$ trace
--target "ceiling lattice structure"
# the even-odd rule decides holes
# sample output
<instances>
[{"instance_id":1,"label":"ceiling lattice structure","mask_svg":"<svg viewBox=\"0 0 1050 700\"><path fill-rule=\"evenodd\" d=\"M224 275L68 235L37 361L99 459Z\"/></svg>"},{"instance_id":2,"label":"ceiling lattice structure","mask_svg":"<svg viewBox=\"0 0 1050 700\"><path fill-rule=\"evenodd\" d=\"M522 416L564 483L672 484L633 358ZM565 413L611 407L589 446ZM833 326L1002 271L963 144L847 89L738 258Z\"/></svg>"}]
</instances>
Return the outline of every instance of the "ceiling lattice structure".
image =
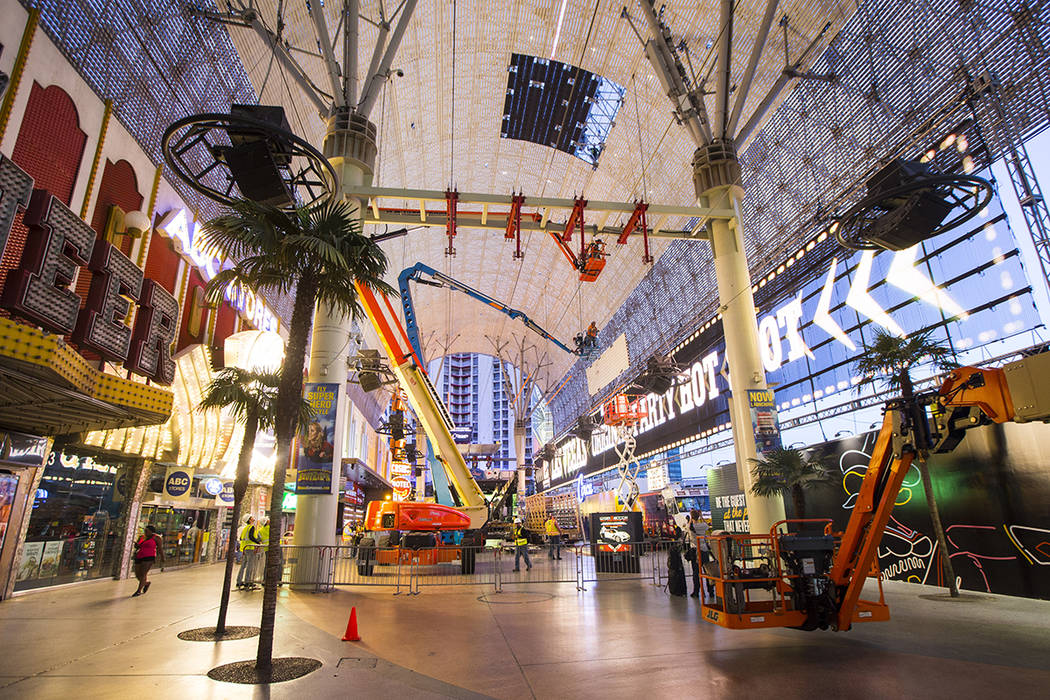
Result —
<instances>
[{"instance_id":1,"label":"ceiling lattice structure","mask_svg":"<svg viewBox=\"0 0 1050 700\"><path fill-rule=\"evenodd\" d=\"M672 118L670 105L629 23L620 16L623 2L566 3L565 19L558 33L559 3L477 0L419 3L393 66L405 74L391 76L371 117L379 129L376 186L469 191L619 201L645 200L663 204L690 205L695 203L689 163L695 146ZM457 256L445 257L446 241L440 229L420 230L385 245L393 278L401 269L422 261L526 313L566 344L592 320L603 326L650 268L642 263L641 239L614 249L598 282L582 283L550 239L539 232L525 238L523 260L513 260L513 246L498 232L461 230L456 240ZM543 145L500 138L509 66L514 53L550 58L556 32L560 36L552 58L589 70L625 88L624 100L596 169L582 160ZM515 321L444 291L424 288L417 293L416 306L431 357L448 352L492 352L490 338L513 340L527 332ZM248 28L228 28L262 103L285 105L293 130L320 144L325 125L291 78L281 75L269 44ZM781 3L780 13L788 17L787 40L792 62L817 38L824 44L855 9L850 1L792 0ZM696 73L710 73L713 61L712 47L719 34L718 2L668 2L662 17L687 44ZM316 35L305 1L284 1L282 38L316 86L326 86L324 63L316 55ZM780 34L768 43L744 114L748 114L781 74L786 59ZM745 47L736 57L733 69L743 71L765 2L753 2L740 5L735 16L735 40ZM530 333L525 337L547 350L552 380L561 376L575 359ZM359 66L366 67L378 30L363 22ZM262 22L275 32L278 25L275 3L258 6ZM324 5L330 30L338 27L341 1ZM361 15L374 20L381 14L378 2L361 2ZM654 243L653 253L659 258L668 244Z\"/></svg>"}]
</instances>

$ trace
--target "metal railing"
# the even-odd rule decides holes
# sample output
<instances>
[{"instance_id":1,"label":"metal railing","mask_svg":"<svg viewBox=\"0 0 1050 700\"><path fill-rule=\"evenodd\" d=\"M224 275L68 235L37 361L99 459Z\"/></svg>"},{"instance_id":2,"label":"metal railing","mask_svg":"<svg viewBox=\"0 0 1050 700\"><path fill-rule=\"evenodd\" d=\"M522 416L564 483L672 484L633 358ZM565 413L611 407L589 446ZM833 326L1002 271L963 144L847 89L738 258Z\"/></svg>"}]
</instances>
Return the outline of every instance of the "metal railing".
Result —
<instances>
[{"instance_id":1,"label":"metal railing","mask_svg":"<svg viewBox=\"0 0 1050 700\"><path fill-rule=\"evenodd\" d=\"M480 547L445 546L420 548L340 546L282 546L282 583L304 591L328 592L336 586L368 586L393 588L394 595L416 595L425 587L485 585L500 593L505 585L520 586L557 583L574 584L579 591L586 591L588 583L630 580L649 581L652 585L663 586L667 581L666 541L644 541L602 546L580 543L564 545L528 545L528 558L512 544ZM261 564L256 568L255 583L261 583L263 568Z\"/></svg>"}]
</instances>

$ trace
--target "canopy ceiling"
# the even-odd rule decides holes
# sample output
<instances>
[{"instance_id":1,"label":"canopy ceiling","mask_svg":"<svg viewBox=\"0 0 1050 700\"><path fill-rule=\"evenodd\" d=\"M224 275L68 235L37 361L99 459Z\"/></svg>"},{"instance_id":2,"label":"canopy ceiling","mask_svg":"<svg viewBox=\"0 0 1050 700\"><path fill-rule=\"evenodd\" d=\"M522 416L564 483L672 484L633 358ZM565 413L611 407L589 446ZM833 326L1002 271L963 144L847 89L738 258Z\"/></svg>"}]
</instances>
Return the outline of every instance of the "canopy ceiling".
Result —
<instances>
[{"instance_id":1,"label":"canopy ceiling","mask_svg":"<svg viewBox=\"0 0 1050 700\"><path fill-rule=\"evenodd\" d=\"M630 24L620 16L623 2L566 0L559 33L560 2L492 0L420 1L391 68L404 74L391 76L371 116L379 131L375 186L508 194L521 191L527 196L573 197L581 194L592 200L631 201L639 199L662 204L695 204L689 163L696 145L672 116L671 105ZM550 238L544 233L523 234L524 260L513 259L513 245L498 232L460 229L454 258L443 254L447 244L443 229L419 229L385 244L392 283L402 268L422 261L520 310L567 344L593 319L603 326L647 271L638 237L622 247L610 243L608 264L596 283L581 282ZM547 57L583 68L619 84L626 92L597 167L551 147L500 138L509 64L513 53ZM522 336L548 354L550 377L559 378L575 359L500 313L453 292L419 286L414 296L428 356L471 351L493 353L493 339L519 343ZM786 36L789 58L794 63L819 36L817 47L806 56L809 64L857 6L844 0L784 0L776 16L788 18L786 30L774 24L743 112L744 123L784 70ZM262 104L283 104L293 129L320 146L325 124L290 75L283 73L268 44L250 29L230 25L229 32ZM677 41L684 40L696 74L710 72L719 28L719 3L676 0L666 5L662 16ZM317 54L317 37L304 0L284 2L282 38L315 85L327 89L328 76ZM744 72L766 2L743 0L734 12L733 86ZM379 31L363 20L358 63L362 79ZM334 37L343 3L331 0L325 4L329 31ZM392 7L362 0L361 16L375 21ZM275 3L261 3L260 18L273 31L278 27ZM645 39L650 35L636 3L626 5ZM658 258L668 244L653 242L653 252ZM713 96L708 95L708 112L714 113Z\"/></svg>"}]
</instances>

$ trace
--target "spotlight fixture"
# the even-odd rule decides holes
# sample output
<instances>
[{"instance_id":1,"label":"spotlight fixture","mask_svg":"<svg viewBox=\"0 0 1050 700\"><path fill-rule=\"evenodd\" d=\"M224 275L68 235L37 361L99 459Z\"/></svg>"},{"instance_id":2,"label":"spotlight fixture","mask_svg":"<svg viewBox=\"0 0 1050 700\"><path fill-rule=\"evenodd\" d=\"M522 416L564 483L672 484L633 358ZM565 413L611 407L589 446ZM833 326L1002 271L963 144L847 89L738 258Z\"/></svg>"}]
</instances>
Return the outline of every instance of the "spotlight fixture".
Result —
<instances>
[{"instance_id":1,"label":"spotlight fixture","mask_svg":"<svg viewBox=\"0 0 1050 700\"><path fill-rule=\"evenodd\" d=\"M939 174L926 162L895 159L867 180L867 195L847 210L838 220L835 235L842 246L857 250L903 250L968 221L989 203L993 190L988 180L972 175Z\"/></svg>"},{"instance_id":2,"label":"spotlight fixture","mask_svg":"<svg viewBox=\"0 0 1050 700\"><path fill-rule=\"evenodd\" d=\"M351 373L349 381L360 384L363 391L368 392L373 392L385 385L397 383L397 379L392 371L380 357L378 349L361 349L349 362Z\"/></svg>"}]
</instances>

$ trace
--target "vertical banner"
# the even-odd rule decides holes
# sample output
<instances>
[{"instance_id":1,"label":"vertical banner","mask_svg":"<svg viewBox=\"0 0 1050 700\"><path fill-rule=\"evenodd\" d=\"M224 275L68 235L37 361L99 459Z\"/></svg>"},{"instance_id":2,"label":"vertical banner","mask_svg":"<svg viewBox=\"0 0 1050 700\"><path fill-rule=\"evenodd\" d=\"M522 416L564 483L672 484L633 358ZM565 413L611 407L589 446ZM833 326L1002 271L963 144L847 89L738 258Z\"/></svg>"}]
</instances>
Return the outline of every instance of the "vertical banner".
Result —
<instances>
[{"instance_id":1,"label":"vertical banner","mask_svg":"<svg viewBox=\"0 0 1050 700\"><path fill-rule=\"evenodd\" d=\"M176 466L167 468L164 481L163 493L166 498L173 499L185 499L189 494L193 479L192 480L194 470L190 468Z\"/></svg>"},{"instance_id":2,"label":"vertical banner","mask_svg":"<svg viewBox=\"0 0 1050 700\"><path fill-rule=\"evenodd\" d=\"M768 451L781 448L781 443L777 413L773 390L748 390L748 399L755 441L757 451L760 455Z\"/></svg>"},{"instance_id":3,"label":"vertical banner","mask_svg":"<svg viewBox=\"0 0 1050 700\"><path fill-rule=\"evenodd\" d=\"M313 410L313 416L308 426L305 437L301 435L298 443L296 485L296 494L330 494L333 490L333 437L335 433L338 402L339 385L335 383L306 383L305 388L305 396Z\"/></svg>"}]
</instances>

